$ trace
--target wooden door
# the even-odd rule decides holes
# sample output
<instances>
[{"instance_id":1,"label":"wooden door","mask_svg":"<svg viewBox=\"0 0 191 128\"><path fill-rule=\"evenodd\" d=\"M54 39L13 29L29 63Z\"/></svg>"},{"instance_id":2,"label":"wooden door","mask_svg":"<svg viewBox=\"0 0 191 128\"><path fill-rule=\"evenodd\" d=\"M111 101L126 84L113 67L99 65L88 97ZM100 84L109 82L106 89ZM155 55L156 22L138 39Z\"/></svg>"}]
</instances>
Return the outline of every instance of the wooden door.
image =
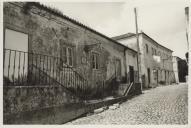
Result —
<instances>
[{"instance_id":1,"label":"wooden door","mask_svg":"<svg viewBox=\"0 0 191 128\"><path fill-rule=\"evenodd\" d=\"M134 82L134 67L133 66L129 66L130 79L130 83Z\"/></svg>"},{"instance_id":2,"label":"wooden door","mask_svg":"<svg viewBox=\"0 0 191 128\"><path fill-rule=\"evenodd\" d=\"M147 74L148 78L148 85L150 85L150 69L148 67L147 71L148 75Z\"/></svg>"}]
</instances>

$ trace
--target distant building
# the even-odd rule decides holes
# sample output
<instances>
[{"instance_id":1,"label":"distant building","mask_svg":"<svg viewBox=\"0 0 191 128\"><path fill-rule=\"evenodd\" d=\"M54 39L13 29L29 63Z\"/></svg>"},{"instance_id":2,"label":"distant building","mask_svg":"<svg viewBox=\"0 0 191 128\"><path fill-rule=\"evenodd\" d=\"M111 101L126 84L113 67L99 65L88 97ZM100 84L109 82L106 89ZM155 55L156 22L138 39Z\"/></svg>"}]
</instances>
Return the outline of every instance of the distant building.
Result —
<instances>
[{"instance_id":1,"label":"distant building","mask_svg":"<svg viewBox=\"0 0 191 128\"><path fill-rule=\"evenodd\" d=\"M173 83L175 79L174 78L173 66L171 65L173 64L172 59L172 53L173 51L163 46L158 43L153 39L143 32L142 32L138 34L139 38L140 51L141 65L141 71L143 87L146 88L151 87L155 87L159 84L169 84ZM136 35L131 33L130 34L126 34L114 37L112 38L115 40L137 51L137 46Z\"/></svg>"}]
</instances>

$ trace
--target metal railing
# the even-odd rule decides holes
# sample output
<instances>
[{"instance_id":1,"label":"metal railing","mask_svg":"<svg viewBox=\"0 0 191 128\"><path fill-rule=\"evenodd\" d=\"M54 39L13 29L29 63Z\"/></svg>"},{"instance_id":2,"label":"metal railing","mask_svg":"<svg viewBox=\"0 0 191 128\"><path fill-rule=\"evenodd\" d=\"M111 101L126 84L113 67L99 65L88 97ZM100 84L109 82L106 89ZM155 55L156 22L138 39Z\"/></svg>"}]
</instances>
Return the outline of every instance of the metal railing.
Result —
<instances>
[{"instance_id":1,"label":"metal railing","mask_svg":"<svg viewBox=\"0 0 191 128\"><path fill-rule=\"evenodd\" d=\"M4 49L4 61L3 66L4 72L3 70L4 80L4 86L28 86L43 85L47 85L51 86L59 84L75 92L83 92L87 89L88 81L81 76L75 69L66 64L64 64L64 61L59 57L52 56L40 54L21 51L9 49Z\"/></svg>"},{"instance_id":2,"label":"metal railing","mask_svg":"<svg viewBox=\"0 0 191 128\"><path fill-rule=\"evenodd\" d=\"M124 93L124 96L127 96L129 92L133 85L133 82L130 83L130 84L126 89Z\"/></svg>"}]
</instances>

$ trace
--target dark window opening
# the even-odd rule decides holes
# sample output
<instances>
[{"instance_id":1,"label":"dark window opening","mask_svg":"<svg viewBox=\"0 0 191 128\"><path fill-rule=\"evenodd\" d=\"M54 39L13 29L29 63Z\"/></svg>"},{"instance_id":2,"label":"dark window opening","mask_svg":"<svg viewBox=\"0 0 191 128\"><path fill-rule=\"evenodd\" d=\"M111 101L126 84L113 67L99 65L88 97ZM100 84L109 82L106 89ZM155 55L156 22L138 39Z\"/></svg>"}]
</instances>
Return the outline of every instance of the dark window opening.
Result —
<instances>
[{"instance_id":1,"label":"dark window opening","mask_svg":"<svg viewBox=\"0 0 191 128\"><path fill-rule=\"evenodd\" d=\"M146 45L146 53L150 52L148 50L148 45L146 43L145 47Z\"/></svg>"},{"instance_id":2,"label":"dark window opening","mask_svg":"<svg viewBox=\"0 0 191 128\"><path fill-rule=\"evenodd\" d=\"M93 51L92 56L92 68L94 69L98 69L98 68L99 54L98 53L94 53Z\"/></svg>"}]
</instances>

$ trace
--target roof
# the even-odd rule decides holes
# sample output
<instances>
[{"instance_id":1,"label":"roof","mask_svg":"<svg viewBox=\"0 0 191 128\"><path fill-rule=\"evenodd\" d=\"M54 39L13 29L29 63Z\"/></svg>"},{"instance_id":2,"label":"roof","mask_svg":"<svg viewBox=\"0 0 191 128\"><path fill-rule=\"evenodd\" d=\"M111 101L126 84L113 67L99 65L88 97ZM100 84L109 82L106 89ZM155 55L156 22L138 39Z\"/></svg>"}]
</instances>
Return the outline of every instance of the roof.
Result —
<instances>
[{"instance_id":1,"label":"roof","mask_svg":"<svg viewBox=\"0 0 191 128\"><path fill-rule=\"evenodd\" d=\"M183 59L177 56L172 56L180 60L181 60Z\"/></svg>"},{"instance_id":2,"label":"roof","mask_svg":"<svg viewBox=\"0 0 191 128\"><path fill-rule=\"evenodd\" d=\"M135 34L133 33L126 33L128 34L124 34L117 36L111 38L115 40L123 39L129 37L135 36Z\"/></svg>"},{"instance_id":3,"label":"roof","mask_svg":"<svg viewBox=\"0 0 191 128\"><path fill-rule=\"evenodd\" d=\"M73 23L86 29L106 39L113 42L114 43L123 47L125 47L125 48L137 53L138 52L120 43L115 40L114 40L99 32L98 32L95 30L75 20L65 15L60 11L56 9L54 9L50 7L44 5L38 2L26 2L27 7L28 6L32 6L32 5L45 10L48 12L49 12L57 16L67 20Z\"/></svg>"},{"instance_id":4,"label":"roof","mask_svg":"<svg viewBox=\"0 0 191 128\"><path fill-rule=\"evenodd\" d=\"M129 34L128 32L127 34L119 35L121 36L112 37L112 39L118 40L128 38L134 37L137 35L132 33ZM160 44L152 38L143 32L139 33L138 34L138 35L142 34L146 36L146 37L150 39L158 45L172 52L174 52L172 50Z\"/></svg>"}]
</instances>

